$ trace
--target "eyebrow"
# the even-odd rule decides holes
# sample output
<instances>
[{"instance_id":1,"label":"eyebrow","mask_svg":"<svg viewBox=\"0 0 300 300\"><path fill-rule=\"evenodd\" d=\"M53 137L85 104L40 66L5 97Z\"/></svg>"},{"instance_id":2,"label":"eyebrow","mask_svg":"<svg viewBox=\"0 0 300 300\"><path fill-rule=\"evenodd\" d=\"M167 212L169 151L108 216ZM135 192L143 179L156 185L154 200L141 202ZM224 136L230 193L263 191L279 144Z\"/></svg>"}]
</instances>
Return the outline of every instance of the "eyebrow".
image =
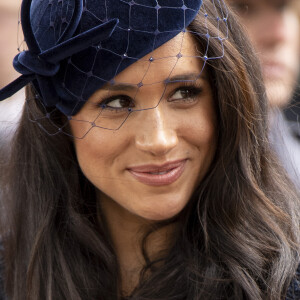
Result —
<instances>
[{"instance_id":1,"label":"eyebrow","mask_svg":"<svg viewBox=\"0 0 300 300\"><path fill-rule=\"evenodd\" d=\"M207 80L207 79L206 75L202 72L200 73L191 73L176 75L169 78L164 81L164 83L173 83L182 82L191 81L195 81L201 78L202 79Z\"/></svg>"},{"instance_id":2,"label":"eyebrow","mask_svg":"<svg viewBox=\"0 0 300 300\"><path fill-rule=\"evenodd\" d=\"M207 77L201 73L191 73L176 75L168 78L161 82L165 84L174 84L180 82L184 82L195 81L201 78L207 81ZM138 84L134 84L120 83L114 84L108 83L102 87L103 90L116 91L135 91L139 88Z\"/></svg>"},{"instance_id":3,"label":"eyebrow","mask_svg":"<svg viewBox=\"0 0 300 300\"><path fill-rule=\"evenodd\" d=\"M137 84L127 84L123 83L113 84L110 83L105 85L101 88L104 90L115 91L133 91L137 89L139 89L138 88Z\"/></svg>"}]
</instances>

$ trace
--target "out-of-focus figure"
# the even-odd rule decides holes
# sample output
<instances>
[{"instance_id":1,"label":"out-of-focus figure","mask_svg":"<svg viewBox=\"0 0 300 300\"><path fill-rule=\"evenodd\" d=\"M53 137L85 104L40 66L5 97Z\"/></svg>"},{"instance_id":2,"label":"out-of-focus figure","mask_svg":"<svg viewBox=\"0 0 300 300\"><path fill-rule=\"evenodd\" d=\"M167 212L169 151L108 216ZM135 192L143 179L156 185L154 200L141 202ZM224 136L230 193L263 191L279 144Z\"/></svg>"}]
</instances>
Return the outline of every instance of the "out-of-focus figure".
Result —
<instances>
[{"instance_id":1,"label":"out-of-focus figure","mask_svg":"<svg viewBox=\"0 0 300 300\"><path fill-rule=\"evenodd\" d=\"M295 89L300 68L300 24L299 20L300 0L229 0L229 2L237 13L245 26L259 56L261 63L269 100L272 107L284 107L288 104Z\"/></svg>"},{"instance_id":2,"label":"out-of-focus figure","mask_svg":"<svg viewBox=\"0 0 300 300\"><path fill-rule=\"evenodd\" d=\"M17 52L18 44L17 36L18 28L18 17L21 0L0 0L0 63L1 69L0 84L0 88L6 85L14 79L18 77L18 73L14 69L12 65L13 59ZM25 96L24 95L24 91L22 91L12 97L14 99L9 99L0 103L0 150L7 147L18 122L20 116L20 112L24 103ZM22 41L22 32L19 40Z\"/></svg>"},{"instance_id":3,"label":"out-of-focus figure","mask_svg":"<svg viewBox=\"0 0 300 300\"><path fill-rule=\"evenodd\" d=\"M241 22L243 23L256 50L258 56L260 60L270 106L270 112L271 141L283 164L294 181L300 186L300 124L294 124L286 120L283 114L283 109L287 107L290 103L294 92L297 86L300 70L300 0L228 0L229 4L240 17Z\"/></svg>"}]
</instances>

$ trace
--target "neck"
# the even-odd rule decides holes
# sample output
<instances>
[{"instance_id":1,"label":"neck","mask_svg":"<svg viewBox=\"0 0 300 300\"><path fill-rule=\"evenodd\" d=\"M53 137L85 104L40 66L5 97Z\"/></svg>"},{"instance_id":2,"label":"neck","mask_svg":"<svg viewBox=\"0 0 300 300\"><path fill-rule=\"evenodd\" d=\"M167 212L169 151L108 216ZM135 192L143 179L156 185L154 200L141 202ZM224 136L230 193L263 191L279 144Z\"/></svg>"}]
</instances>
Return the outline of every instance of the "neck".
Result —
<instances>
[{"instance_id":1,"label":"neck","mask_svg":"<svg viewBox=\"0 0 300 300\"><path fill-rule=\"evenodd\" d=\"M142 252L142 242L144 237L147 233L155 228L155 223L132 214L129 211L125 210L113 200L102 194L99 207L106 223L118 260L120 268L121 286L121 290L123 294L130 294L138 284L141 270L146 266L146 262ZM170 238L175 228L174 224L170 224L157 229L149 235L144 246L149 259L153 260L158 257L160 253L169 249L171 242Z\"/></svg>"}]
</instances>

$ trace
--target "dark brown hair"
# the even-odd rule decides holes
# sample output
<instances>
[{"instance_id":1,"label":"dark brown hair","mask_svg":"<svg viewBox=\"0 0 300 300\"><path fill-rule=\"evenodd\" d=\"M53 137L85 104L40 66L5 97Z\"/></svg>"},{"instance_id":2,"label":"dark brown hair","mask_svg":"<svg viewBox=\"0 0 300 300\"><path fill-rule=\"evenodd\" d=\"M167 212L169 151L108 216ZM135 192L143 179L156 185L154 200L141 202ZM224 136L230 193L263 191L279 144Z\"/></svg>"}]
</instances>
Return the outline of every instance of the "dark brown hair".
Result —
<instances>
[{"instance_id":1,"label":"dark brown hair","mask_svg":"<svg viewBox=\"0 0 300 300\"><path fill-rule=\"evenodd\" d=\"M142 273L140 283L127 299L181 299L189 300L204 299L224 299L279 300L284 296L298 264L300 207L299 200L291 184L278 164L269 147L268 138L266 99L259 68L250 46L235 20L231 16L228 21L229 38L224 43L224 55L222 59L212 60L206 65L216 101L219 127L218 147L215 159L207 175L195 191L188 205L176 219L179 229L175 234L175 242L166 255L153 262L149 261ZM104 223L98 222L95 192L94 188L80 171L71 139L64 134L48 135L41 126L51 130L52 124L41 121L39 125L31 121L25 109L14 143L6 179L6 230L4 235L5 287L7 295L13 300L65 299L80 300L87 299L115 300L120 298L119 289L118 262ZM208 56L220 56L223 51L221 43L217 40L211 40ZM189 29L196 32L205 33L202 16L198 16ZM30 104L31 113L43 115L41 108L35 101ZM217 33L217 20L208 19L209 31ZM200 49L207 43L203 35L199 35L198 41ZM211 1L203 1L208 12L213 9ZM29 89L27 94L28 98L34 98L34 92ZM56 123L61 122L62 116L57 112ZM224 26L220 28L225 36L228 27Z\"/></svg>"}]
</instances>

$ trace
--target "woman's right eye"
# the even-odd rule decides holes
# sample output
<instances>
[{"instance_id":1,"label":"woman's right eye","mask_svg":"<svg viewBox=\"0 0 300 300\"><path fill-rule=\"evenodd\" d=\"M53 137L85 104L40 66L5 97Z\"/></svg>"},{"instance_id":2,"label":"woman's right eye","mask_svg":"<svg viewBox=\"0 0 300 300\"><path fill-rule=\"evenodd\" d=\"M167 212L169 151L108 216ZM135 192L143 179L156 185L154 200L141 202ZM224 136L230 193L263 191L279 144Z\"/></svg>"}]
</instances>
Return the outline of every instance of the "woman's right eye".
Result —
<instances>
[{"instance_id":1,"label":"woman's right eye","mask_svg":"<svg viewBox=\"0 0 300 300\"><path fill-rule=\"evenodd\" d=\"M103 100L100 104L101 107L116 110L120 110L129 108L133 107L133 101L130 97L126 96L122 95L124 96L116 96Z\"/></svg>"}]
</instances>

